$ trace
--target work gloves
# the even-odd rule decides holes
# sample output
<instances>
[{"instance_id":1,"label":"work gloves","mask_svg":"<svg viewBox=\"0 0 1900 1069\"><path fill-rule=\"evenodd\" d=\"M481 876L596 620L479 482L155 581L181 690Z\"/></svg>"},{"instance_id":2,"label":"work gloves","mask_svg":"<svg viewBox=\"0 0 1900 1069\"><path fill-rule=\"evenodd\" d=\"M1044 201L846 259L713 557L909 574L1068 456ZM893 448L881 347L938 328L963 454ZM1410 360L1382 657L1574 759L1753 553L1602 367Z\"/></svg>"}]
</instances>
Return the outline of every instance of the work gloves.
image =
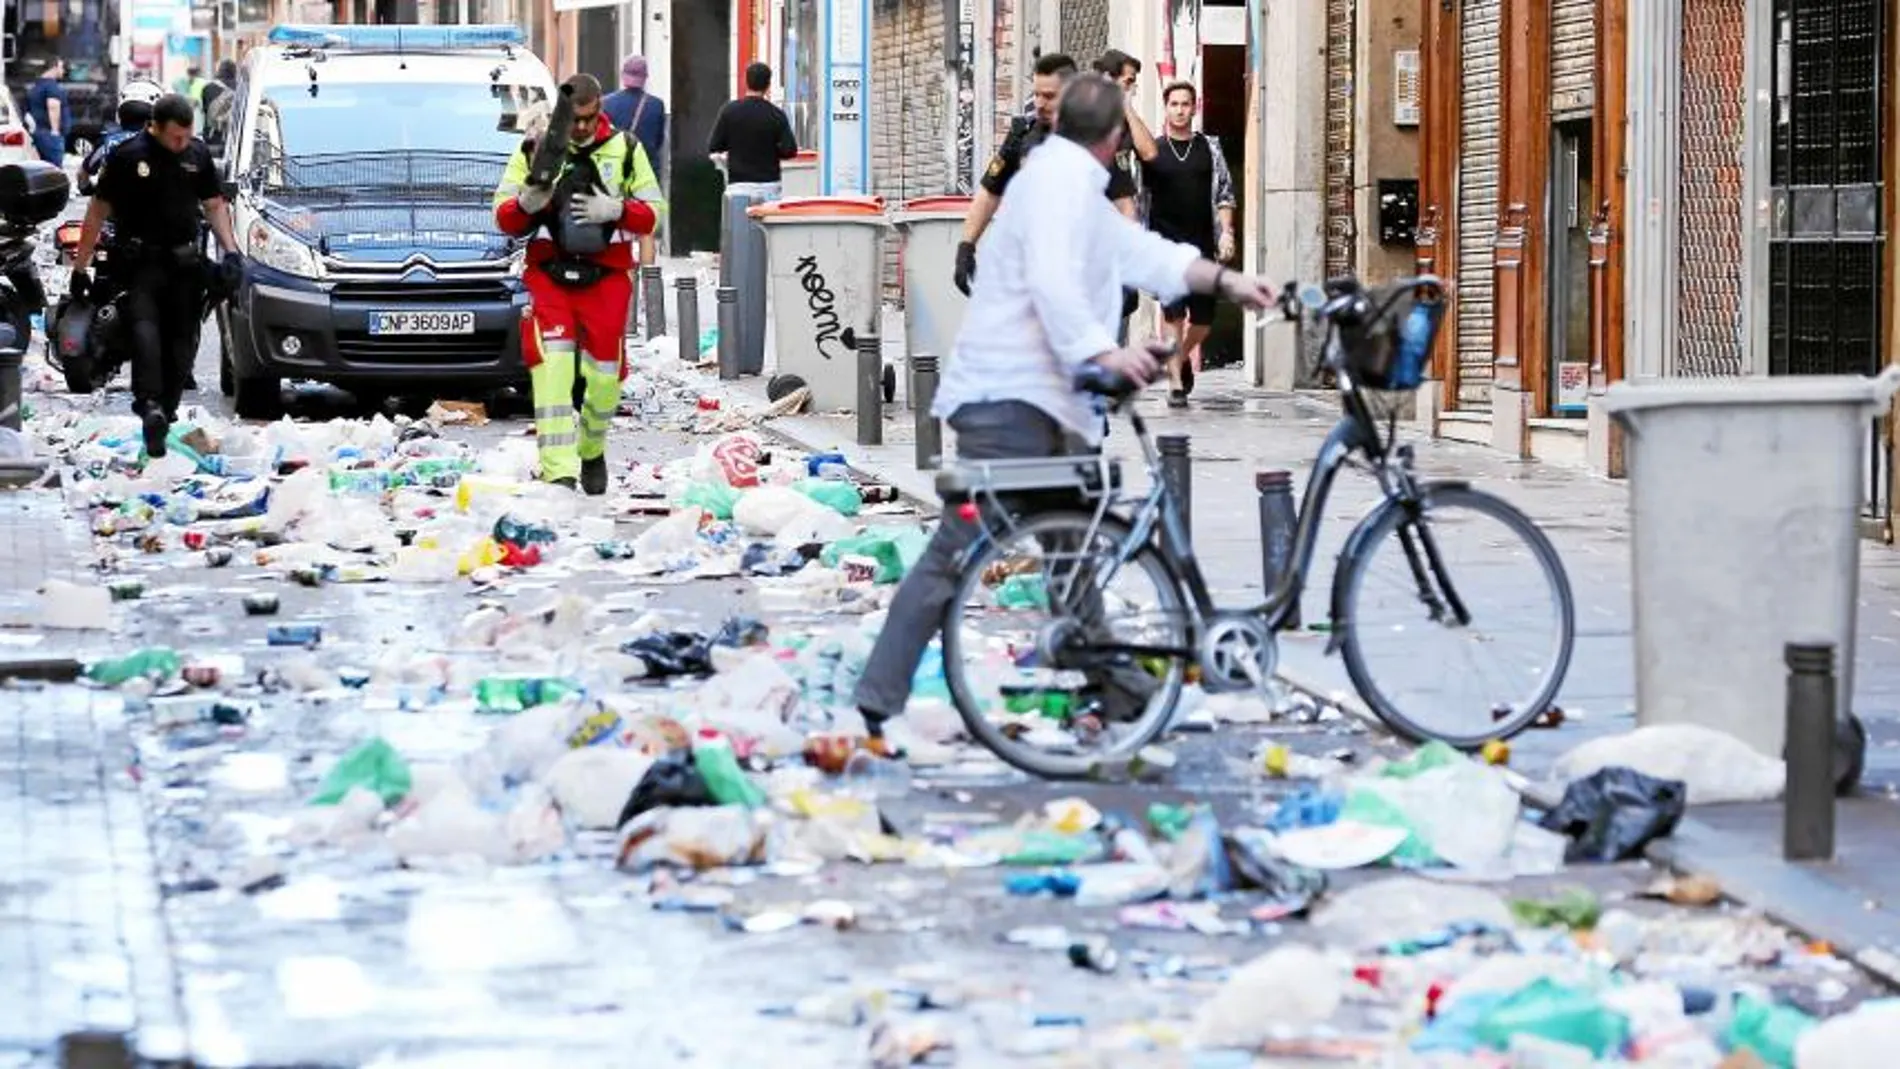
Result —
<instances>
[{"instance_id":1,"label":"work gloves","mask_svg":"<svg viewBox=\"0 0 1900 1069\"><path fill-rule=\"evenodd\" d=\"M957 245L954 278L954 282L959 291L965 296L969 296L976 271L976 254L975 243L968 241L962 241Z\"/></svg>"},{"instance_id":2,"label":"work gloves","mask_svg":"<svg viewBox=\"0 0 1900 1069\"><path fill-rule=\"evenodd\" d=\"M529 185L522 188L516 196L517 203L523 211L530 216L537 215L548 207L552 200L553 193L551 188Z\"/></svg>"},{"instance_id":3,"label":"work gloves","mask_svg":"<svg viewBox=\"0 0 1900 1069\"><path fill-rule=\"evenodd\" d=\"M619 222L623 215L624 205L621 198L605 193L590 191L576 194L571 200L570 215L576 223L592 225L605 225Z\"/></svg>"}]
</instances>

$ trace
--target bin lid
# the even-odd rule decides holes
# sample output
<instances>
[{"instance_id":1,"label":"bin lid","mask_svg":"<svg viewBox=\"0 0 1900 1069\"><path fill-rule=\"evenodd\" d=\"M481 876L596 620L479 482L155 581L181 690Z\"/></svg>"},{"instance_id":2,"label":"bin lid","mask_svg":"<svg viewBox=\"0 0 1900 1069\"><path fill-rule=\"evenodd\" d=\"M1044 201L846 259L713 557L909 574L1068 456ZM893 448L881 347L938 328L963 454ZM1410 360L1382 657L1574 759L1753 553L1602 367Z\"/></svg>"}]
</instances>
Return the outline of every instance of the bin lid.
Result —
<instances>
[{"instance_id":1,"label":"bin lid","mask_svg":"<svg viewBox=\"0 0 1900 1069\"><path fill-rule=\"evenodd\" d=\"M878 196L789 197L748 208L748 214L762 222L808 222L831 221L861 222L883 224L885 200Z\"/></svg>"},{"instance_id":2,"label":"bin lid","mask_svg":"<svg viewBox=\"0 0 1900 1069\"><path fill-rule=\"evenodd\" d=\"M1776 404L1815 404L1864 406L1871 411L1887 404L1900 386L1900 365L1893 365L1875 377L1847 375L1815 376L1754 376L1739 378L1678 378L1623 382L1611 385L1601 400L1605 411L1612 415L1660 408Z\"/></svg>"},{"instance_id":3,"label":"bin lid","mask_svg":"<svg viewBox=\"0 0 1900 1069\"><path fill-rule=\"evenodd\" d=\"M801 149L790 159L782 161L781 166L816 166L819 160L819 151L812 149Z\"/></svg>"},{"instance_id":4,"label":"bin lid","mask_svg":"<svg viewBox=\"0 0 1900 1069\"><path fill-rule=\"evenodd\" d=\"M950 220L960 221L966 217L974 198L969 195L937 195L910 199L903 202L893 214L892 222L900 225L910 222Z\"/></svg>"}]
</instances>

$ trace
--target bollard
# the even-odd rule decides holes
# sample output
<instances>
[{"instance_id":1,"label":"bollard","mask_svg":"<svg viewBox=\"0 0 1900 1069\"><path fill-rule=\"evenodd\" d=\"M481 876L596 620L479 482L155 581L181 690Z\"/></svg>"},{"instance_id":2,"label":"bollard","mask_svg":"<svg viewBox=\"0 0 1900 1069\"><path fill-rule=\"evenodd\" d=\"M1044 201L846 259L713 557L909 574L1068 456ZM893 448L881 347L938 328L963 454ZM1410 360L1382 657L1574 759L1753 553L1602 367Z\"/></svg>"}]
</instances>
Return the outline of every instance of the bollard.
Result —
<instances>
[{"instance_id":1,"label":"bollard","mask_svg":"<svg viewBox=\"0 0 1900 1069\"><path fill-rule=\"evenodd\" d=\"M882 375L883 365L881 340L875 333L860 333L857 338L857 445L881 445L883 440L882 411Z\"/></svg>"},{"instance_id":2,"label":"bollard","mask_svg":"<svg viewBox=\"0 0 1900 1069\"><path fill-rule=\"evenodd\" d=\"M23 427L23 392L22 371L24 351L29 339L15 337L11 327L0 325L0 425L18 431Z\"/></svg>"},{"instance_id":3,"label":"bollard","mask_svg":"<svg viewBox=\"0 0 1900 1069\"><path fill-rule=\"evenodd\" d=\"M640 268L642 284L642 298L646 309L646 337L650 340L666 333L666 325L664 281L661 268L657 264Z\"/></svg>"},{"instance_id":4,"label":"bollard","mask_svg":"<svg viewBox=\"0 0 1900 1069\"><path fill-rule=\"evenodd\" d=\"M696 278L689 274L676 279L677 301L676 323L678 331L680 359L691 366L700 362L698 302Z\"/></svg>"},{"instance_id":5,"label":"bollard","mask_svg":"<svg viewBox=\"0 0 1900 1069\"><path fill-rule=\"evenodd\" d=\"M716 288L716 324L718 332L718 362L720 379L730 381L740 378L742 340L740 336L740 321L737 288L723 285Z\"/></svg>"},{"instance_id":6,"label":"bollard","mask_svg":"<svg viewBox=\"0 0 1900 1069\"><path fill-rule=\"evenodd\" d=\"M910 358L912 393L912 405L915 422L915 442L916 468L921 471L937 469L941 463L942 439L941 424L931 413L939 379L938 358L932 355L913 354Z\"/></svg>"},{"instance_id":7,"label":"bollard","mask_svg":"<svg viewBox=\"0 0 1900 1069\"><path fill-rule=\"evenodd\" d=\"M1182 527L1191 540L1192 520L1191 458L1189 454L1190 435L1158 435L1156 440L1160 457L1161 473L1173 496ZM1185 551L1191 547L1179 547Z\"/></svg>"},{"instance_id":8,"label":"bollard","mask_svg":"<svg viewBox=\"0 0 1900 1069\"><path fill-rule=\"evenodd\" d=\"M1270 598L1283 580L1293 569L1293 553L1298 517L1293 495L1293 479L1290 470L1257 471L1255 482L1258 498L1259 527L1262 558L1263 593ZM1295 599L1281 620L1280 630L1298 630L1301 626L1300 605Z\"/></svg>"},{"instance_id":9,"label":"bollard","mask_svg":"<svg viewBox=\"0 0 1900 1069\"><path fill-rule=\"evenodd\" d=\"M1835 814L1834 752L1836 731L1835 647L1826 643L1788 643L1783 654L1789 671L1786 706L1784 818L1784 859L1792 861L1831 860L1834 854Z\"/></svg>"},{"instance_id":10,"label":"bollard","mask_svg":"<svg viewBox=\"0 0 1900 1069\"><path fill-rule=\"evenodd\" d=\"M132 1052L124 1034L105 1030L85 1030L65 1033L59 1040L59 1069L129 1069L133 1064Z\"/></svg>"}]
</instances>

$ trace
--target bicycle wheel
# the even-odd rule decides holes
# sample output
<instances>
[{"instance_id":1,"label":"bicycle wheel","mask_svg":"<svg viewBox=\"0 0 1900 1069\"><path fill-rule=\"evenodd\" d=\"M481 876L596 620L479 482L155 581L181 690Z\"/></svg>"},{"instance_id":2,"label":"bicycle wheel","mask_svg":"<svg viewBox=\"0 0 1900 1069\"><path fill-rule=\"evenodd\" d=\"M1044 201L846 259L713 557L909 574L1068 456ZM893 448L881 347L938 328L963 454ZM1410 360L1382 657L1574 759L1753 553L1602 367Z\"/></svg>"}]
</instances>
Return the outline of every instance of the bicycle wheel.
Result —
<instances>
[{"instance_id":1,"label":"bicycle wheel","mask_svg":"<svg viewBox=\"0 0 1900 1069\"><path fill-rule=\"evenodd\" d=\"M1344 570L1343 661L1357 692L1395 733L1412 741L1438 740L1464 749L1518 734L1548 708L1564 681L1575 643L1575 609L1570 585L1556 550L1531 519L1505 501L1466 486L1426 486L1420 522L1412 521L1403 507L1390 503L1376 517L1360 552L1340 565ZM1469 623L1459 623L1459 608L1465 609ZM1458 551L1475 551L1461 562Z\"/></svg>"},{"instance_id":2,"label":"bicycle wheel","mask_svg":"<svg viewBox=\"0 0 1900 1069\"><path fill-rule=\"evenodd\" d=\"M1165 730L1180 698L1189 659L1190 624L1177 574L1169 561L1151 544L1120 560L1129 529L1121 520L1078 513L1048 513L1035 518L994 540L985 538L968 561L944 620L942 643L945 676L952 699L972 736L1011 765L1043 778L1082 778L1104 763L1131 755Z\"/></svg>"}]
</instances>

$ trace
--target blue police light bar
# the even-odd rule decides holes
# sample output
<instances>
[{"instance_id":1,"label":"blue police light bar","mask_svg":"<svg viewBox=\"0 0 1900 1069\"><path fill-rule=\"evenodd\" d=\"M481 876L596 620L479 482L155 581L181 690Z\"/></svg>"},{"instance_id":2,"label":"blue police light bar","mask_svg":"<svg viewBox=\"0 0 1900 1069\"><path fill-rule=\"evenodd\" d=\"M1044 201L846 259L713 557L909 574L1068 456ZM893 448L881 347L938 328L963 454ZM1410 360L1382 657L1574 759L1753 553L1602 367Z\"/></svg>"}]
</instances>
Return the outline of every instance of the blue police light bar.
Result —
<instances>
[{"instance_id":1,"label":"blue police light bar","mask_svg":"<svg viewBox=\"0 0 1900 1069\"><path fill-rule=\"evenodd\" d=\"M269 32L267 42L274 45L329 49L403 50L434 51L495 49L509 47L526 47L526 35L520 27L503 24L482 25L426 26L354 25L278 25Z\"/></svg>"}]
</instances>

